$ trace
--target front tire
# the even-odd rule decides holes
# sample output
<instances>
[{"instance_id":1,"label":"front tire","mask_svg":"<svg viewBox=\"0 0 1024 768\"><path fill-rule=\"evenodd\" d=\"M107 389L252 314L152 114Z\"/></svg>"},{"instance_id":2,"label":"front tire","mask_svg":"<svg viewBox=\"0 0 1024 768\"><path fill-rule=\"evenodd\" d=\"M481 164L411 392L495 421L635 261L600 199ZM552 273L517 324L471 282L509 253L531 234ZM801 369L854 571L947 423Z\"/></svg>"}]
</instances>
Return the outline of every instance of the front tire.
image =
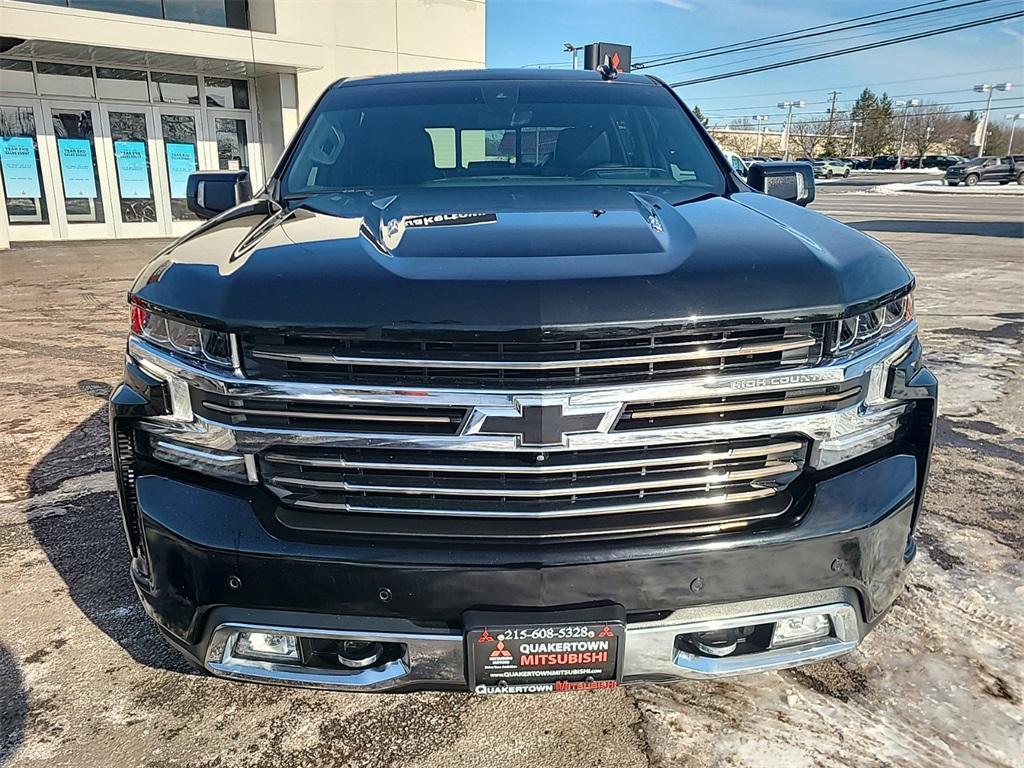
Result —
<instances>
[{"instance_id":1,"label":"front tire","mask_svg":"<svg viewBox=\"0 0 1024 768\"><path fill-rule=\"evenodd\" d=\"M1022 172L1017 175L1016 180L1016 184L1024 186L1024 172Z\"/></svg>"},{"instance_id":2,"label":"front tire","mask_svg":"<svg viewBox=\"0 0 1024 768\"><path fill-rule=\"evenodd\" d=\"M848 169L844 172L843 177L844 179L849 177L850 175L850 170Z\"/></svg>"},{"instance_id":3,"label":"front tire","mask_svg":"<svg viewBox=\"0 0 1024 768\"><path fill-rule=\"evenodd\" d=\"M968 186L973 186L978 184L980 179L977 174L970 174L964 178L964 183Z\"/></svg>"},{"instance_id":4,"label":"front tire","mask_svg":"<svg viewBox=\"0 0 1024 768\"><path fill-rule=\"evenodd\" d=\"M830 170L829 169L826 173L826 179L831 179L833 176L833 172Z\"/></svg>"}]
</instances>

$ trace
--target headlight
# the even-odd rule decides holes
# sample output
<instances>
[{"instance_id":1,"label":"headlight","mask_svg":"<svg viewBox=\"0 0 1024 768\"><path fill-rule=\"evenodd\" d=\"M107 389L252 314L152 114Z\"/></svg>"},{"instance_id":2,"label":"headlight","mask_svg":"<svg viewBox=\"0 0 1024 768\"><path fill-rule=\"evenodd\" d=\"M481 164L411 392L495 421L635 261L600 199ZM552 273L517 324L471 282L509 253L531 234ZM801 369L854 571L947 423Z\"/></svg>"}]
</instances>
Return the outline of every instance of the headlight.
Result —
<instances>
[{"instance_id":1,"label":"headlight","mask_svg":"<svg viewBox=\"0 0 1024 768\"><path fill-rule=\"evenodd\" d=\"M233 363L230 335L224 332L206 329L194 324L171 318L149 310L132 301L130 308L131 333L155 345L197 361L212 363L230 368Z\"/></svg>"},{"instance_id":2,"label":"headlight","mask_svg":"<svg viewBox=\"0 0 1024 768\"><path fill-rule=\"evenodd\" d=\"M914 318L914 308L912 294L908 293L903 296L885 303L866 312L841 319L835 322L832 335L831 352L844 354L857 349L899 330Z\"/></svg>"}]
</instances>

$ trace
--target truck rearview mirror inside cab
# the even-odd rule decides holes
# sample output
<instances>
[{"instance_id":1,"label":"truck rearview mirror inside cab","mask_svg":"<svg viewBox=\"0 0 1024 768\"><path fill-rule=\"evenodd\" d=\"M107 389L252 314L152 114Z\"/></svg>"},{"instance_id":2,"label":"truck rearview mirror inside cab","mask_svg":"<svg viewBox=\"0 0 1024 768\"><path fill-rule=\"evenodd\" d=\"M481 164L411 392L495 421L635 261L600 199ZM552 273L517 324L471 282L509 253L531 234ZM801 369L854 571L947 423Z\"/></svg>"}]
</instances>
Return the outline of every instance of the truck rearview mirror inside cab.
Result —
<instances>
[{"instance_id":1,"label":"truck rearview mirror inside cab","mask_svg":"<svg viewBox=\"0 0 1024 768\"><path fill-rule=\"evenodd\" d=\"M187 182L186 199L188 209L201 218L207 219L244 202L252 199L252 187L248 171L240 170L236 171L206 171L190 174Z\"/></svg>"},{"instance_id":2,"label":"truck rearview mirror inside cab","mask_svg":"<svg viewBox=\"0 0 1024 768\"><path fill-rule=\"evenodd\" d=\"M749 185L760 192L804 206L815 200L815 187L813 169L809 163L797 162L793 163L783 162L773 162L771 163L755 163L750 166L746 180Z\"/></svg>"}]
</instances>

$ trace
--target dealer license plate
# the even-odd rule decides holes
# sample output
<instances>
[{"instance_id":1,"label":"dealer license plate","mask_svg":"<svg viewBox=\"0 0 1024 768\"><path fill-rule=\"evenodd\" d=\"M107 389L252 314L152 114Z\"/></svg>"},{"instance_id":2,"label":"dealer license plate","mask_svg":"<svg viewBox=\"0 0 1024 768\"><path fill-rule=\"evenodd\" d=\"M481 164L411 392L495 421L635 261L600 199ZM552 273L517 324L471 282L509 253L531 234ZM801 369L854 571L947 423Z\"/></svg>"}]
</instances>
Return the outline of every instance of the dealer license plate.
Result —
<instances>
[{"instance_id":1,"label":"dealer license plate","mask_svg":"<svg viewBox=\"0 0 1024 768\"><path fill-rule=\"evenodd\" d=\"M624 624L619 621L581 623L501 624L476 627L468 630L465 637L470 689L481 694L545 693L615 687L620 683L625 632Z\"/></svg>"}]
</instances>

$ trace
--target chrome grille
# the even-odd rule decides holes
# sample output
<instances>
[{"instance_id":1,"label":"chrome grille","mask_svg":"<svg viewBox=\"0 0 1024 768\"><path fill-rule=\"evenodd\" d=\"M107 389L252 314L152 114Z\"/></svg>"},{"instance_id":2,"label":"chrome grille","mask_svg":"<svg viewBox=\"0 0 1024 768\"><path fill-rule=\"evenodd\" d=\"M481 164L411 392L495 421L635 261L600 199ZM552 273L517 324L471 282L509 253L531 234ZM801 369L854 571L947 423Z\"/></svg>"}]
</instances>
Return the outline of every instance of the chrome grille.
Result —
<instances>
[{"instance_id":1,"label":"chrome grille","mask_svg":"<svg viewBox=\"0 0 1024 768\"><path fill-rule=\"evenodd\" d=\"M474 333L462 339L381 339L261 334L242 334L243 368L254 378L415 386L545 387L657 381L711 373L741 373L815 364L822 358L824 324L800 324L693 330L676 327L647 333L627 328L614 333L604 329L603 335L558 335L533 341L510 339L483 341L484 333Z\"/></svg>"},{"instance_id":2,"label":"chrome grille","mask_svg":"<svg viewBox=\"0 0 1024 768\"><path fill-rule=\"evenodd\" d=\"M851 405L861 397L862 388L859 382L849 382L839 385L767 393L732 395L723 397L627 404L615 428L616 431L647 429L659 429L698 424L768 418L833 410Z\"/></svg>"},{"instance_id":3,"label":"chrome grille","mask_svg":"<svg viewBox=\"0 0 1024 768\"><path fill-rule=\"evenodd\" d=\"M225 395L192 390L193 412L211 421L233 425L259 428L301 430L321 432L359 433L378 432L415 435L456 435L469 409L462 407L386 405L378 404L363 405L320 400L276 399Z\"/></svg>"},{"instance_id":4,"label":"chrome grille","mask_svg":"<svg viewBox=\"0 0 1024 768\"><path fill-rule=\"evenodd\" d=\"M584 537L610 534L719 531L748 526L784 515L790 502L787 486L800 474L807 450L803 439L777 439L693 445L550 452L491 452L279 447L263 453L260 470L265 485L282 501L281 521L294 527L359 532L466 537Z\"/></svg>"}]
</instances>

